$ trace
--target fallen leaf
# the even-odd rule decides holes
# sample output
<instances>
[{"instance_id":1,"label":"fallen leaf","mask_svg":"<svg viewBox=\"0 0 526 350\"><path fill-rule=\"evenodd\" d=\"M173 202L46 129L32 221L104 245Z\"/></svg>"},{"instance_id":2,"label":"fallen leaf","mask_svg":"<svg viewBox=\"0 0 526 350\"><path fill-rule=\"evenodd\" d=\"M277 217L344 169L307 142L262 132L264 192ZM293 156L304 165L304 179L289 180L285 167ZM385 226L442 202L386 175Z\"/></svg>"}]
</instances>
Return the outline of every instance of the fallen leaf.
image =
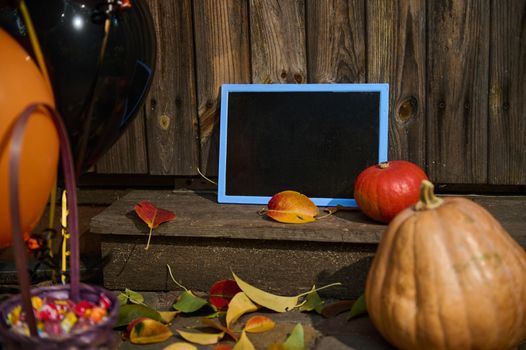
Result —
<instances>
[{"instance_id":1,"label":"fallen leaf","mask_svg":"<svg viewBox=\"0 0 526 350\"><path fill-rule=\"evenodd\" d=\"M353 304L351 308L351 310L348 317L348 321L356 317L364 314L367 313L367 309L365 301L365 297L363 293Z\"/></svg>"},{"instance_id":2,"label":"fallen leaf","mask_svg":"<svg viewBox=\"0 0 526 350\"><path fill-rule=\"evenodd\" d=\"M114 328L122 327L128 325L133 321L141 317L146 317L157 321L162 322L163 320L159 312L144 305L136 304L126 304L119 307L117 320Z\"/></svg>"},{"instance_id":3,"label":"fallen leaf","mask_svg":"<svg viewBox=\"0 0 526 350\"><path fill-rule=\"evenodd\" d=\"M224 337L224 332L218 333L212 333L190 332L179 330L175 331L184 339L192 343L203 345L211 345L215 344Z\"/></svg>"},{"instance_id":4,"label":"fallen leaf","mask_svg":"<svg viewBox=\"0 0 526 350\"><path fill-rule=\"evenodd\" d=\"M149 344L162 342L170 338L173 334L169 328L164 324L152 319L143 317L144 318L140 318L129 325L128 329L130 342L134 344Z\"/></svg>"},{"instance_id":5,"label":"fallen leaf","mask_svg":"<svg viewBox=\"0 0 526 350\"><path fill-rule=\"evenodd\" d=\"M168 221L173 220L176 216L173 212L160 208L155 207L151 202L147 201L141 201L134 206L135 211L140 218L152 229L157 228L161 224Z\"/></svg>"},{"instance_id":6,"label":"fallen leaf","mask_svg":"<svg viewBox=\"0 0 526 350\"><path fill-rule=\"evenodd\" d=\"M316 291L315 286L313 286L313 289L307 294L305 303L304 303L299 307L299 311L303 312L308 311L315 311L319 314L321 314L321 311L324 304L324 302Z\"/></svg>"},{"instance_id":7,"label":"fallen leaf","mask_svg":"<svg viewBox=\"0 0 526 350\"><path fill-rule=\"evenodd\" d=\"M304 341L304 331L302 326L299 322L294 328L290 335L287 339L282 345L284 350L302 350L305 348Z\"/></svg>"},{"instance_id":8,"label":"fallen leaf","mask_svg":"<svg viewBox=\"0 0 526 350\"><path fill-rule=\"evenodd\" d=\"M153 229L159 226L161 224L173 220L176 216L173 212L163 209L155 207L151 202L147 201L141 201L134 206L135 211L140 218L147 224L150 229L148 240L147 244L145 249L148 249Z\"/></svg>"},{"instance_id":9,"label":"fallen leaf","mask_svg":"<svg viewBox=\"0 0 526 350\"><path fill-rule=\"evenodd\" d=\"M286 223L306 223L315 221L319 211L316 205L306 196L298 192L289 190L278 193L273 196L268 203L266 214L273 219L279 222Z\"/></svg>"},{"instance_id":10,"label":"fallen leaf","mask_svg":"<svg viewBox=\"0 0 526 350\"><path fill-rule=\"evenodd\" d=\"M230 302L227 312L226 317L227 328L231 328L232 324L233 324L244 314L248 312L252 312L257 310L258 308L247 296L244 292L238 292L233 298Z\"/></svg>"},{"instance_id":11,"label":"fallen leaf","mask_svg":"<svg viewBox=\"0 0 526 350\"><path fill-rule=\"evenodd\" d=\"M208 315L204 316L205 317L210 319L219 318L226 315L226 312L224 311L216 311ZM210 306L213 307L213 305Z\"/></svg>"},{"instance_id":12,"label":"fallen leaf","mask_svg":"<svg viewBox=\"0 0 526 350\"><path fill-rule=\"evenodd\" d=\"M259 316L254 316L252 317L248 320L247 321L245 325L244 331L250 333L262 333L272 329L275 327L275 322L273 321L269 318L265 316L257 315Z\"/></svg>"},{"instance_id":13,"label":"fallen leaf","mask_svg":"<svg viewBox=\"0 0 526 350\"><path fill-rule=\"evenodd\" d=\"M223 309L227 307L231 299L241 290L237 284L234 280L221 280L214 283L210 290L210 303L219 309Z\"/></svg>"},{"instance_id":14,"label":"fallen leaf","mask_svg":"<svg viewBox=\"0 0 526 350\"><path fill-rule=\"evenodd\" d=\"M269 293L261 290L253 286L242 280L234 273L232 273L235 280L240 288L250 299L256 303L269 309L278 312L284 312L289 311L295 308L298 304L299 296L290 297L280 296ZM227 315L228 318L228 312Z\"/></svg>"},{"instance_id":15,"label":"fallen leaf","mask_svg":"<svg viewBox=\"0 0 526 350\"><path fill-rule=\"evenodd\" d=\"M118 299L121 304L121 305L129 303L128 302L128 301L135 304L143 304L144 302L144 297L139 293L134 291L127 288L125 288L124 292L120 292L118 296Z\"/></svg>"},{"instance_id":16,"label":"fallen leaf","mask_svg":"<svg viewBox=\"0 0 526 350\"><path fill-rule=\"evenodd\" d=\"M336 316L351 309L351 308L354 303L354 301L348 300L341 300L343 301L339 301L323 306L323 307L321 311L321 315L327 318L335 317Z\"/></svg>"},{"instance_id":17,"label":"fallen leaf","mask_svg":"<svg viewBox=\"0 0 526 350\"><path fill-rule=\"evenodd\" d=\"M208 318L202 318L201 320L203 324L209 327L214 328L221 331L226 333L227 334L233 339L236 341L240 338L233 332L233 331L224 326L218 321L213 320Z\"/></svg>"},{"instance_id":18,"label":"fallen leaf","mask_svg":"<svg viewBox=\"0 0 526 350\"><path fill-rule=\"evenodd\" d=\"M266 292L255 287L242 280L233 272L232 273L233 277L241 289L248 297L250 299L257 304L277 312L285 312L289 311L303 304L298 302L300 298L309 294L310 293L331 287L341 285L340 282L333 283L292 297L280 296Z\"/></svg>"},{"instance_id":19,"label":"fallen leaf","mask_svg":"<svg viewBox=\"0 0 526 350\"><path fill-rule=\"evenodd\" d=\"M196 311L200 309L204 306L208 304L207 300L206 300L195 295L189 290L186 290L179 296L178 300L172 307L176 310L180 311L184 313L191 313Z\"/></svg>"},{"instance_id":20,"label":"fallen leaf","mask_svg":"<svg viewBox=\"0 0 526 350\"><path fill-rule=\"evenodd\" d=\"M164 323L170 323L176 316L181 311L158 311Z\"/></svg>"},{"instance_id":21,"label":"fallen leaf","mask_svg":"<svg viewBox=\"0 0 526 350\"><path fill-rule=\"evenodd\" d=\"M177 342L169 345L162 349L165 350L198 350L197 347L189 343L183 342Z\"/></svg>"},{"instance_id":22,"label":"fallen leaf","mask_svg":"<svg viewBox=\"0 0 526 350\"><path fill-rule=\"evenodd\" d=\"M276 343L274 343L270 345L267 349L268 350L284 350L284 348L282 344Z\"/></svg>"},{"instance_id":23,"label":"fallen leaf","mask_svg":"<svg viewBox=\"0 0 526 350\"><path fill-rule=\"evenodd\" d=\"M232 350L232 347L230 345L222 344L218 344L220 345L216 345L213 349L214 350Z\"/></svg>"},{"instance_id":24,"label":"fallen leaf","mask_svg":"<svg viewBox=\"0 0 526 350\"><path fill-rule=\"evenodd\" d=\"M239 340L235 345L233 349L234 350L256 350L256 349L244 331L243 331Z\"/></svg>"}]
</instances>

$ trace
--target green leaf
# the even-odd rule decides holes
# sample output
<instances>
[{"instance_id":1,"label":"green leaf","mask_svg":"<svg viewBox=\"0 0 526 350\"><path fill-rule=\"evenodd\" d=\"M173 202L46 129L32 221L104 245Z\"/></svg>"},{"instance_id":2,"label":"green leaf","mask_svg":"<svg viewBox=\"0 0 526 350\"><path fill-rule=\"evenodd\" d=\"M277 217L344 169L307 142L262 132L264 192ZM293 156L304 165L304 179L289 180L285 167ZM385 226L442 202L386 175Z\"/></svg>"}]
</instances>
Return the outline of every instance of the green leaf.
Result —
<instances>
[{"instance_id":1,"label":"green leaf","mask_svg":"<svg viewBox=\"0 0 526 350\"><path fill-rule=\"evenodd\" d=\"M133 304L126 304L120 306L116 324L115 323L114 328L122 327L127 325L134 320L140 317L145 317L153 319L160 322L163 322L161 315L155 310L143 305Z\"/></svg>"},{"instance_id":2,"label":"green leaf","mask_svg":"<svg viewBox=\"0 0 526 350\"><path fill-rule=\"evenodd\" d=\"M180 295L177 302L173 306L174 309L185 313L191 313L196 311L200 309L204 306L208 304L208 301L202 298L195 296L189 289Z\"/></svg>"},{"instance_id":3,"label":"green leaf","mask_svg":"<svg viewBox=\"0 0 526 350\"><path fill-rule=\"evenodd\" d=\"M282 345L283 349L286 350L302 350L305 348L304 341L304 331L302 326L299 322L294 328L292 332L285 342Z\"/></svg>"},{"instance_id":4,"label":"green leaf","mask_svg":"<svg viewBox=\"0 0 526 350\"><path fill-rule=\"evenodd\" d=\"M349 320L361 315L367 313L367 309L365 301L365 297L363 293L353 304L351 308L350 315L349 313L348 320Z\"/></svg>"},{"instance_id":5,"label":"green leaf","mask_svg":"<svg viewBox=\"0 0 526 350\"><path fill-rule=\"evenodd\" d=\"M125 292L128 296L130 302L136 304L143 304L144 302L144 297L139 293L132 290L126 288L125 291Z\"/></svg>"},{"instance_id":6,"label":"green leaf","mask_svg":"<svg viewBox=\"0 0 526 350\"><path fill-rule=\"evenodd\" d=\"M121 292L120 292L117 297L118 301L119 301L120 305L125 305L126 303L127 305L128 297L125 293Z\"/></svg>"},{"instance_id":7,"label":"green leaf","mask_svg":"<svg viewBox=\"0 0 526 350\"><path fill-rule=\"evenodd\" d=\"M144 297L139 293L134 291L127 288L125 288L124 292L122 292L118 295L118 299L121 304L122 305L127 304L129 300L129 302L135 304L144 304Z\"/></svg>"},{"instance_id":8,"label":"green leaf","mask_svg":"<svg viewBox=\"0 0 526 350\"><path fill-rule=\"evenodd\" d=\"M306 300L304 304L303 304L299 307L299 311L304 312L313 311L313 310L320 314L324 304L324 302L316 291L314 285L312 291L307 294Z\"/></svg>"}]
</instances>

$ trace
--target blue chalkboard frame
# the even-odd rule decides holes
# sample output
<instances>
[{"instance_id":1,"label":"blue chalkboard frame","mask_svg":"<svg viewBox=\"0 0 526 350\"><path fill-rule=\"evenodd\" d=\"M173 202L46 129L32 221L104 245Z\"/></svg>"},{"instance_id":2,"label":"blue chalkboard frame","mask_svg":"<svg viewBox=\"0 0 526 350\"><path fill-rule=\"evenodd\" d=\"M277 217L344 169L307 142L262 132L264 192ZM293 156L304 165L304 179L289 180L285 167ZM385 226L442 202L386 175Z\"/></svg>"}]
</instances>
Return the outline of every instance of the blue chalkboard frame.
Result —
<instances>
[{"instance_id":1,"label":"blue chalkboard frame","mask_svg":"<svg viewBox=\"0 0 526 350\"><path fill-rule=\"evenodd\" d=\"M248 196L230 195L226 193L226 184L228 180L228 175L226 172L228 127L228 114L229 94L232 92L380 92L380 104L378 150L378 162L382 162L387 161L388 149L388 132L389 84L383 83L365 83L363 84L223 84L221 88L220 121L220 138L218 180L218 203L225 203L248 204L267 204L271 197L267 196ZM356 201L352 198L309 198L318 206L333 206L340 205L350 207L357 207Z\"/></svg>"}]
</instances>

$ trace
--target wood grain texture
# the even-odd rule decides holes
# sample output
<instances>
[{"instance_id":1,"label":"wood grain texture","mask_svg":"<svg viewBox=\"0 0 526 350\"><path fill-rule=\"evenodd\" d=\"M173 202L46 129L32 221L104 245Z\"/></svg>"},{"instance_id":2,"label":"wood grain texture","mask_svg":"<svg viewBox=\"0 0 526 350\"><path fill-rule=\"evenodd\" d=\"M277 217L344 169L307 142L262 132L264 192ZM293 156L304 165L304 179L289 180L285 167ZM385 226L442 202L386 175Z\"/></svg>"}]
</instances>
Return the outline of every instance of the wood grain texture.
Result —
<instances>
[{"instance_id":1,"label":"wood grain texture","mask_svg":"<svg viewBox=\"0 0 526 350\"><path fill-rule=\"evenodd\" d=\"M308 53L308 75L310 83L364 83L366 78L366 54L365 5L364 0L312 0L306 2L306 12Z\"/></svg>"},{"instance_id":2,"label":"wood grain texture","mask_svg":"<svg viewBox=\"0 0 526 350\"><path fill-rule=\"evenodd\" d=\"M241 0L202 0L193 2L194 10L195 45L197 53L196 57L197 93L200 139L201 167L203 171L212 176L217 175L218 165L219 100L220 86L224 83L250 83L250 62L248 16L248 2Z\"/></svg>"},{"instance_id":3,"label":"wood grain texture","mask_svg":"<svg viewBox=\"0 0 526 350\"><path fill-rule=\"evenodd\" d=\"M262 207L255 205L217 204L215 194L186 191L168 191L134 190L118 200L90 221L90 231L94 233L117 235L126 235L146 237L149 231L147 226L137 216L133 211L134 204L143 200L150 200L159 207L173 211L177 215L176 219L160 226L154 230L158 236L169 237L222 238L241 240L259 239L260 240L338 243L375 244L379 242L387 225L377 223L368 218L360 211L341 211L323 219L304 225L287 225L279 223L257 213ZM470 198L487 209L519 243L526 248L526 196L471 196Z\"/></svg>"},{"instance_id":4,"label":"wood grain texture","mask_svg":"<svg viewBox=\"0 0 526 350\"><path fill-rule=\"evenodd\" d=\"M376 82L386 82L390 84L389 120L389 159L406 159L425 168L425 127L426 99L425 84L426 78L425 13L425 2L413 0L404 0L394 1L375 0L367 2L367 41L368 45L367 54L367 81L371 83Z\"/></svg>"},{"instance_id":5,"label":"wood grain texture","mask_svg":"<svg viewBox=\"0 0 526 350\"><path fill-rule=\"evenodd\" d=\"M97 173L130 174L144 174L148 173L148 163L146 147L146 136L144 114L144 109L141 110L118 140L96 163L96 169Z\"/></svg>"},{"instance_id":6,"label":"wood grain texture","mask_svg":"<svg viewBox=\"0 0 526 350\"><path fill-rule=\"evenodd\" d=\"M252 71L252 82L257 83L305 83L307 78L305 30L305 5L303 0L250 0L250 24Z\"/></svg>"},{"instance_id":7,"label":"wood grain texture","mask_svg":"<svg viewBox=\"0 0 526 350\"><path fill-rule=\"evenodd\" d=\"M138 291L151 290L151 291L172 290L176 288L167 271L166 264L170 265L174 276L186 286L194 291L208 291L215 281L226 278L232 278L232 270L249 283L279 295L295 295L310 290L312 285L321 286L340 281L344 285L324 290L323 295L327 297L347 299L356 299L363 291L367 274L377 245L294 242L273 242L257 240L213 239L204 239L181 237L153 237L149 250L144 249L146 237L103 235L101 239L102 256L110 256L110 260L104 267L104 287L111 290L122 290L126 288ZM271 314L273 319L277 314ZM178 327L181 320L177 320Z\"/></svg>"},{"instance_id":8,"label":"wood grain texture","mask_svg":"<svg viewBox=\"0 0 526 350\"><path fill-rule=\"evenodd\" d=\"M441 183L483 183L487 182L488 132L489 42L490 0L462 1L437 0L428 2L428 91L427 156L429 175L433 181Z\"/></svg>"},{"instance_id":9,"label":"wood grain texture","mask_svg":"<svg viewBox=\"0 0 526 350\"><path fill-rule=\"evenodd\" d=\"M494 184L526 184L526 106L525 102L526 80L526 1L522 0L510 1L502 1L492 0L491 28L491 58L489 108L489 157L488 182Z\"/></svg>"},{"instance_id":10,"label":"wood grain texture","mask_svg":"<svg viewBox=\"0 0 526 350\"><path fill-rule=\"evenodd\" d=\"M146 119L147 123L149 170L152 175L194 175L198 166L199 155L198 140L198 128L195 86L194 61L194 47L193 42L191 1L187 0L170 1L154 0L148 0L154 21L158 44L156 74L148 97L146 101Z\"/></svg>"},{"instance_id":11,"label":"wood grain texture","mask_svg":"<svg viewBox=\"0 0 526 350\"><path fill-rule=\"evenodd\" d=\"M110 233L114 235L147 235L148 227L133 213L133 208L136 203L143 200L149 200L161 208L173 211L178 217L174 220L160 226L154 230L159 235L166 236L214 238L251 239L290 241L330 242L343 243L378 243L386 226L373 222L358 210L339 212L328 218L304 225L283 225L257 213L262 207L254 205L217 204L216 194L197 193L185 191L175 192L165 191L137 190L128 194L114 203L102 213L91 220L89 229L94 233Z\"/></svg>"}]
</instances>

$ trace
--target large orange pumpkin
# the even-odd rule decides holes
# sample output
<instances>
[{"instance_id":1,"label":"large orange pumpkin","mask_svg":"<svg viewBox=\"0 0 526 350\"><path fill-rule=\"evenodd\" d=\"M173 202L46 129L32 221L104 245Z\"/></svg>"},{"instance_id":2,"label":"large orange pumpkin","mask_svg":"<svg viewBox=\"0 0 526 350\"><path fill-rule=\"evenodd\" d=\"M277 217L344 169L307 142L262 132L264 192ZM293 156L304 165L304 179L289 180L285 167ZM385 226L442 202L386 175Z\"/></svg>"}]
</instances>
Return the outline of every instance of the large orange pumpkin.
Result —
<instances>
[{"instance_id":1,"label":"large orange pumpkin","mask_svg":"<svg viewBox=\"0 0 526 350\"><path fill-rule=\"evenodd\" d=\"M8 193L9 185L8 167L10 146L10 131L18 115L30 104L36 102L43 102L53 106L52 93L32 59L17 42L4 31L0 29L0 161L0 248L4 248L12 244L12 231ZM58 134L51 119L41 111L29 120L25 131L21 155L19 184L20 206L22 231L27 236L39 221L48 199L57 172L59 143Z\"/></svg>"},{"instance_id":2,"label":"large orange pumpkin","mask_svg":"<svg viewBox=\"0 0 526 350\"><path fill-rule=\"evenodd\" d=\"M526 338L526 251L515 242L491 214L473 201L461 197L439 198L433 195L433 185L427 180L422 182L421 199L416 206L406 209L393 219L383 236L367 277L365 297L370 317L374 325L389 342L401 349L510 349Z\"/></svg>"}]
</instances>

